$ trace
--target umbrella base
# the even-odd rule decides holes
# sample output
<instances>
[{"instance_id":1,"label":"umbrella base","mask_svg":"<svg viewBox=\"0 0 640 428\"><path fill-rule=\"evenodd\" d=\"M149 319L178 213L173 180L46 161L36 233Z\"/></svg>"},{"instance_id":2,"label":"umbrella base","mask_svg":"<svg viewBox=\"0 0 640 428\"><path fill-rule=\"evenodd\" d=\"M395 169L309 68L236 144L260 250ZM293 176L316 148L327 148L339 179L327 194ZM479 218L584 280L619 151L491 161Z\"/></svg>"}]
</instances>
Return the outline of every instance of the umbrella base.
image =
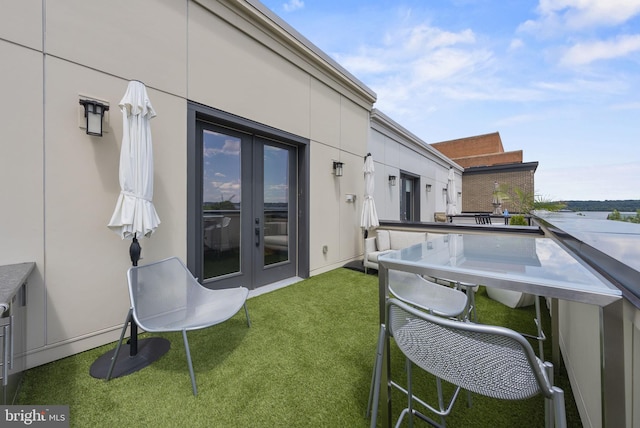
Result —
<instances>
[{"instance_id":1,"label":"umbrella base","mask_svg":"<svg viewBox=\"0 0 640 428\"><path fill-rule=\"evenodd\" d=\"M167 339L156 337L138 340L137 344L138 350L137 354L133 356L130 355L130 344L123 344L121 347L115 363L111 378L115 378L125 376L141 370L160 358L170 349L170 343ZM90 375L95 378L106 379L111 362L116 350L114 349L105 353L94 362L90 368Z\"/></svg>"}]
</instances>

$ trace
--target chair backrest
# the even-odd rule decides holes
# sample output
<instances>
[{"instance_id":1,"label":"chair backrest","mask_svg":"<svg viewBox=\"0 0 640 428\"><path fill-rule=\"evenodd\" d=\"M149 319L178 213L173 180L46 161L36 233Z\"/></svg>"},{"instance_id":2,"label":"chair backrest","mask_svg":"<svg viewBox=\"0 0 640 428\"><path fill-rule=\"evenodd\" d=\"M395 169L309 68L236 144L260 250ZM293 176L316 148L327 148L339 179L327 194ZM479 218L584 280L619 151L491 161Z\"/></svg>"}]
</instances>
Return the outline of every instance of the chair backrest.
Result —
<instances>
[{"instance_id":1,"label":"chair backrest","mask_svg":"<svg viewBox=\"0 0 640 428\"><path fill-rule=\"evenodd\" d=\"M412 273L395 270L389 270L389 292L398 299L402 301L437 315L447 317L458 317L464 314L467 309L468 303L467 295L461 291L428 280L416 274Z\"/></svg>"},{"instance_id":2,"label":"chair backrest","mask_svg":"<svg viewBox=\"0 0 640 428\"><path fill-rule=\"evenodd\" d=\"M172 319L179 320L185 318L185 312L192 302L198 298L198 283L180 259L173 257L164 260L140 266L132 267L128 270L128 276L130 299L136 321L144 328L149 331L153 331L153 326L161 319L165 324Z\"/></svg>"},{"instance_id":3,"label":"chair backrest","mask_svg":"<svg viewBox=\"0 0 640 428\"><path fill-rule=\"evenodd\" d=\"M498 399L525 399L541 393L547 398L551 398L553 391L544 369L543 364L535 355L531 346L526 339L516 332L507 328L456 321L429 314L414 308L396 299L388 299L387 304L387 326L400 350L416 365L438 377L473 392Z\"/></svg>"}]
</instances>

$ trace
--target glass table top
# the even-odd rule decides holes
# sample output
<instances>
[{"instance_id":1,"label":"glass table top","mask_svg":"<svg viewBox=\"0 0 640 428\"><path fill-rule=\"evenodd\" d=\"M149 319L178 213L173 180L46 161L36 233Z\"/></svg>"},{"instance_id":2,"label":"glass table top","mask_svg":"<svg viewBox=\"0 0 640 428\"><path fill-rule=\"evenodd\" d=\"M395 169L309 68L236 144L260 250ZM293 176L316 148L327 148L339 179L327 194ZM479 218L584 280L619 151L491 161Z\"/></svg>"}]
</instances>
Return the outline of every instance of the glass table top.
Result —
<instances>
[{"instance_id":1,"label":"glass table top","mask_svg":"<svg viewBox=\"0 0 640 428\"><path fill-rule=\"evenodd\" d=\"M543 237L534 237L498 234L445 234L437 235L429 234L429 241L380 256L379 263L388 269L406 270L418 273L494 287L526 292L538 295L576 301L604 306L622 297L621 291L609 283L590 267L577 259L552 239Z\"/></svg>"},{"instance_id":2,"label":"glass table top","mask_svg":"<svg viewBox=\"0 0 640 428\"><path fill-rule=\"evenodd\" d=\"M597 249L636 270L640 273L640 224L595 218L591 218L573 213L561 213L537 212L536 214L546 221L568 233L583 242Z\"/></svg>"}]
</instances>

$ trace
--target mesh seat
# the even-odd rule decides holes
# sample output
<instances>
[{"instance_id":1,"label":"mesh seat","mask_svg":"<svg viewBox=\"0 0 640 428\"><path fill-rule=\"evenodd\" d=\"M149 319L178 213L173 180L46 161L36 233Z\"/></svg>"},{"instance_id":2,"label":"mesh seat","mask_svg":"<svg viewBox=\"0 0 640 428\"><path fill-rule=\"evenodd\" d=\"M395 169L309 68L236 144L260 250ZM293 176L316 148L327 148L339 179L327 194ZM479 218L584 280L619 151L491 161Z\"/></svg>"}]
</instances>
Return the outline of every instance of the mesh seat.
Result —
<instances>
[{"instance_id":1,"label":"mesh seat","mask_svg":"<svg viewBox=\"0 0 640 428\"><path fill-rule=\"evenodd\" d=\"M563 390L552 385L553 367L537 358L531 346L526 339L516 332L507 328L461 322L434 316L418 310L396 299L390 299L387 303L387 333L393 337L398 347L410 362L439 378L473 392L498 399L519 400L542 394L545 398L546 426L566 426ZM411 364L407 364L408 388L408 407L401 413L398 424L407 413L411 419L415 415L427 420L425 416L413 409L411 377ZM551 420L552 408L555 418Z\"/></svg>"},{"instance_id":2,"label":"mesh seat","mask_svg":"<svg viewBox=\"0 0 640 428\"><path fill-rule=\"evenodd\" d=\"M480 285L445 278L429 277L429 279L439 284L443 283L464 291L467 295L469 300L468 311L468 319L477 322L478 320L477 309L475 302L475 295ZM524 333L519 333L522 335L538 342L538 357L544 361L544 341L547 339L542 327L542 317L541 313L540 300L539 296L534 296L534 302L536 314L534 321L536 328L536 333L535 335Z\"/></svg>"},{"instance_id":3,"label":"mesh seat","mask_svg":"<svg viewBox=\"0 0 640 428\"><path fill-rule=\"evenodd\" d=\"M443 317L467 319L469 311L469 300L466 293L456 289L430 281L419 275L412 273L395 270L389 270L389 292L397 299L428 312ZM382 349L384 342L385 326L381 325L372 377L366 417L370 417L371 407L377 393L381 374L383 353ZM449 412L445 405L439 377L436 381L438 401L438 408L433 407L417 397L413 398L418 402L443 417ZM406 394L407 390L395 382L390 382L393 386ZM454 393L455 398L459 394L459 388Z\"/></svg>"},{"instance_id":4,"label":"mesh seat","mask_svg":"<svg viewBox=\"0 0 640 428\"><path fill-rule=\"evenodd\" d=\"M186 331L206 328L223 322L234 316L243 306L249 327L250 321L246 305L248 289L244 287L216 290L209 289L200 285L180 259L174 257L146 265L131 267L128 272L128 278L131 307L112 361L116 361L129 320L132 316L138 326L148 332L182 332L192 384L193 394L198 395ZM106 378L110 378L113 367L113 363Z\"/></svg>"}]
</instances>

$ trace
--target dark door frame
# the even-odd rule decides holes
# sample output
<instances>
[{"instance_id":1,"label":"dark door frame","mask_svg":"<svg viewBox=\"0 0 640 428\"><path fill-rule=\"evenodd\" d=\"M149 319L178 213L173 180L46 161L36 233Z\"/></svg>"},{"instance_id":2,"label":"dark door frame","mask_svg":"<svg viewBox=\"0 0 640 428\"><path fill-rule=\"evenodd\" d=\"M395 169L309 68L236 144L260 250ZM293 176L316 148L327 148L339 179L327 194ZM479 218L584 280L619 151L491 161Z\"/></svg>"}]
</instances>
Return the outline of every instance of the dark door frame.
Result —
<instances>
[{"instance_id":1,"label":"dark door frame","mask_svg":"<svg viewBox=\"0 0 640 428\"><path fill-rule=\"evenodd\" d=\"M309 262L310 255L309 244L309 199L310 143L308 139L201 104L189 101L187 113L187 234L187 258L186 263L191 272L198 278L202 278L203 267L202 244L203 229L201 212L202 190L202 147L197 144L197 122L202 121L210 123L216 126L223 127L296 146L297 150L297 181L298 185L297 206L297 277L308 278L310 269ZM252 288L254 284L238 284Z\"/></svg>"}]
</instances>

